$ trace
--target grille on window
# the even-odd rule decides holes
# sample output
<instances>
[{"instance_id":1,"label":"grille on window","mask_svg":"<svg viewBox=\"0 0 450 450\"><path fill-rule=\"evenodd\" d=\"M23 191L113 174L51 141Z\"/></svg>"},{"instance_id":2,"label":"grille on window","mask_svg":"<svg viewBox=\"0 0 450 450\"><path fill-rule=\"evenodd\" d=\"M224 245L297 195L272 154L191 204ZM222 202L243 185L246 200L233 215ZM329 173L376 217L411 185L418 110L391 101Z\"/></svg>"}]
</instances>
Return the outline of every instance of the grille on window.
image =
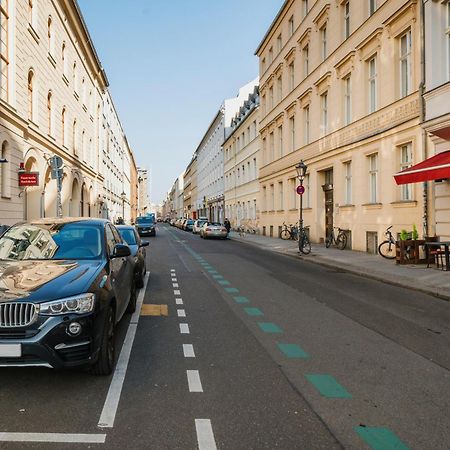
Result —
<instances>
[{"instance_id":1,"label":"grille on window","mask_svg":"<svg viewBox=\"0 0 450 450\"><path fill-rule=\"evenodd\" d=\"M32 303L18 303L6 303L0 304L0 328L23 327L28 325L33 322L37 314L35 305Z\"/></svg>"}]
</instances>

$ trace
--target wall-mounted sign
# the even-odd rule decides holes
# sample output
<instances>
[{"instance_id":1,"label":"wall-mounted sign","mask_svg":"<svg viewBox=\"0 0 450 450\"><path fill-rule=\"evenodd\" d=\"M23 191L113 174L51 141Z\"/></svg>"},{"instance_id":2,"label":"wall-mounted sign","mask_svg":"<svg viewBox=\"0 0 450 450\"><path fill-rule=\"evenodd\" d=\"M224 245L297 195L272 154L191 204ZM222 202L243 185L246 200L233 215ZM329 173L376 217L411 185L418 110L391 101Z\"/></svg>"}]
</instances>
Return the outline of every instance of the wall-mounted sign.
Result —
<instances>
[{"instance_id":1,"label":"wall-mounted sign","mask_svg":"<svg viewBox=\"0 0 450 450\"><path fill-rule=\"evenodd\" d=\"M20 173L20 171L18 175L19 177L19 186L23 187L32 186L38 186L39 184L39 172L24 172Z\"/></svg>"}]
</instances>

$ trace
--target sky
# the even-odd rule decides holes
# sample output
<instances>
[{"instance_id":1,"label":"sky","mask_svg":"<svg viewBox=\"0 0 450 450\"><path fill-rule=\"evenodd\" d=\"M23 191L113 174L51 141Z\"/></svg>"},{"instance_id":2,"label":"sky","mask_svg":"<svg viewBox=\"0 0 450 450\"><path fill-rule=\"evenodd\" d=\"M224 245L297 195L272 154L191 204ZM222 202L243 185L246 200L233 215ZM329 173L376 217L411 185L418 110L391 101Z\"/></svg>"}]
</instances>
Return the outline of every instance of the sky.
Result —
<instances>
[{"instance_id":1,"label":"sky","mask_svg":"<svg viewBox=\"0 0 450 450\"><path fill-rule=\"evenodd\" d=\"M107 74L114 103L129 143L134 153L137 165L150 170L150 200L154 203L161 203L175 180L184 170L224 99L236 96L239 88L258 76L258 60L254 53L280 8L284 0L128 0L121 2L114 0L77 0L82 12L101 62Z\"/></svg>"}]
</instances>

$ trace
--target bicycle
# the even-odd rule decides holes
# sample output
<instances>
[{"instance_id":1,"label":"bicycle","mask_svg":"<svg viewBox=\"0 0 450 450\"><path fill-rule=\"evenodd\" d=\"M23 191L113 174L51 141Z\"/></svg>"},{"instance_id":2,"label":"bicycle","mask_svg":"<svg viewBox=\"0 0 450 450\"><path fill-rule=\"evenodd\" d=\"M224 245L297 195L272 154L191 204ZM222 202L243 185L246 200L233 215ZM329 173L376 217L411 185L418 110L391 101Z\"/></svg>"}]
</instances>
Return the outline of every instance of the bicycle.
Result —
<instances>
[{"instance_id":1,"label":"bicycle","mask_svg":"<svg viewBox=\"0 0 450 450\"><path fill-rule=\"evenodd\" d=\"M289 227L284 221L283 223L283 227L284 227L280 233L280 238L284 240L298 240L298 236L299 234L297 225L290 224Z\"/></svg>"},{"instance_id":2,"label":"bicycle","mask_svg":"<svg viewBox=\"0 0 450 450\"><path fill-rule=\"evenodd\" d=\"M311 251L311 245L307 231L308 227L301 227L299 232L299 236L298 241L299 251L304 254L309 254Z\"/></svg>"},{"instance_id":3,"label":"bicycle","mask_svg":"<svg viewBox=\"0 0 450 450\"><path fill-rule=\"evenodd\" d=\"M340 227L333 227L325 242L326 248L328 248L334 243L340 250L344 250L346 248L347 244L347 236L346 234L347 230L339 228ZM335 236L334 229L334 228L338 228L338 232L337 236Z\"/></svg>"},{"instance_id":4,"label":"bicycle","mask_svg":"<svg viewBox=\"0 0 450 450\"><path fill-rule=\"evenodd\" d=\"M383 257L387 259L395 259L396 257L396 241L393 236L393 235L390 230L393 226L389 226L385 231L385 235L387 239L380 243L378 247L378 253Z\"/></svg>"}]
</instances>

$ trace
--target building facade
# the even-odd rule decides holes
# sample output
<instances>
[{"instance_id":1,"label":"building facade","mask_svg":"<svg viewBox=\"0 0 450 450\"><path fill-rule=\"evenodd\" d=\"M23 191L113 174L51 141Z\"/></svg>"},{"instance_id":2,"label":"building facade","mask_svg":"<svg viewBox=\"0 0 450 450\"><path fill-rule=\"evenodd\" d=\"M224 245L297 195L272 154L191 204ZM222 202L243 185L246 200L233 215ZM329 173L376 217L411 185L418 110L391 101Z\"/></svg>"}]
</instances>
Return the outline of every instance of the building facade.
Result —
<instances>
[{"instance_id":1,"label":"building facade","mask_svg":"<svg viewBox=\"0 0 450 450\"><path fill-rule=\"evenodd\" d=\"M376 253L377 244L387 226L393 225L393 231L408 230L415 224L420 231L425 225L426 208L422 186L414 185L397 186L392 175L424 158L420 121L420 85L421 81L420 58L420 3L413 0L327 1L286 0L256 51L260 61L261 133L262 159L260 174L261 208L260 225L266 235L278 236L283 222L294 223L298 221L299 198L295 190L298 183L295 167L302 159L308 167L303 198L303 216L313 241L321 242L335 225L347 229L351 248Z\"/></svg>"},{"instance_id":2,"label":"building facade","mask_svg":"<svg viewBox=\"0 0 450 450\"><path fill-rule=\"evenodd\" d=\"M62 214L66 216L105 216L120 211L113 204L121 205L117 197L124 182L121 173L124 167L124 156L127 144L115 110L110 111L107 106L109 100L108 82L77 4L74 0L43 2L1 0L0 109L0 142L2 155L0 212L4 223L11 224L19 220L58 215L58 185L50 166L51 157L57 156L62 159L62 181L61 198ZM19 171L37 173L37 185L19 188ZM106 183L108 162L116 169L117 180ZM107 158L104 154L105 147L112 138L116 149Z\"/></svg>"},{"instance_id":3,"label":"building facade","mask_svg":"<svg viewBox=\"0 0 450 450\"><path fill-rule=\"evenodd\" d=\"M246 229L257 229L259 221L259 186L258 175L260 159L259 114L259 90L256 86L254 91L243 104L232 121L230 133L223 145L225 180L225 214L234 228L242 226Z\"/></svg>"},{"instance_id":4,"label":"building facade","mask_svg":"<svg viewBox=\"0 0 450 450\"><path fill-rule=\"evenodd\" d=\"M142 216L150 212L150 202L148 194L148 189L149 177L148 170L144 168L138 168L137 167L138 180L137 178L138 184L138 215Z\"/></svg>"},{"instance_id":5,"label":"building facade","mask_svg":"<svg viewBox=\"0 0 450 450\"><path fill-rule=\"evenodd\" d=\"M197 217L197 212L195 206L195 202L197 198L197 156L195 152L190 162L185 171L184 177L185 183L184 182L183 199L184 204L183 209L183 217L187 218L196 219Z\"/></svg>"}]
</instances>

